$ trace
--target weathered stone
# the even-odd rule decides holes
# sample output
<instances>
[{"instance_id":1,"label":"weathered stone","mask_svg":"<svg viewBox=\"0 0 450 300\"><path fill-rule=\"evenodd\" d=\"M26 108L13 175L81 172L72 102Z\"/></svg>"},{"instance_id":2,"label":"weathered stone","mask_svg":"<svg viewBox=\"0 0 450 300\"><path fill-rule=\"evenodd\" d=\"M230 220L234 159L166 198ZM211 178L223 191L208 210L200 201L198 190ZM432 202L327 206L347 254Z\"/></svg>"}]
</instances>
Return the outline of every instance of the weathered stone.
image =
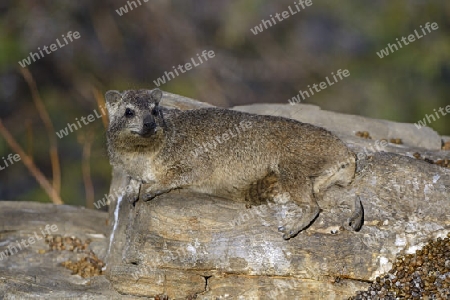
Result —
<instances>
[{"instance_id":1,"label":"weathered stone","mask_svg":"<svg viewBox=\"0 0 450 300\"><path fill-rule=\"evenodd\" d=\"M18 253L13 250L13 255L0 257L0 299L118 299L138 299L134 297L121 295L112 289L111 285L104 275L85 279L77 275L71 275L71 271L61 266L61 262L68 260L75 260L82 254L69 251L48 251L49 247L44 241L45 225L55 225L58 230L54 232L50 230L52 234L64 236L75 236L83 240L89 238L93 240L90 247L101 259L105 258L108 242L107 236L108 226L108 213L64 205L60 206L33 202L20 202L0 201L0 254L11 246L17 246ZM17 245L22 239L27 240L31 237L35 237L35 242L27 247L22 246L22 251Z\"/></svg>"},{"instance_id":2,"label":"weathered stone","mask_svg":"<svg viewBox=\"0 0 450 300\"><path fill-rule=\"evenodd\" d=\"M62 261L74 258L74 254L67 251L56 251L39 254L39 250L49 247L41 240L20 252L0 261L0 299L150 299L157 295L167 295L172 299L197 299L344 299L358 290L366 289L377 276L389 270L397 253L412 253L430 239L446 235L450 230L450 170L421 160L450 159L450 151L439 151L441 138L429 128L416 129L414 125L375 120L323 111L315 106L257 105L236 109L265 114L279 114L323 126L339 135L358 156L358 175L353 184L346 188L332 187L319 202L322 212L310 227L291 240L285 242L277 230L276 207L264 205L247 208L245 204L178 189L148 202L137 201L136 206L131 205L126 194L127 179L120 170L114 170L110 193L114 195L109 214L75 207L25 202L0 202L0 253L17 240L28 238L48 224L57 226L59 234L94 239L90 249L107 262L107 276L97 276L87 280L76 275L59 265ZM358 194L364 206L365 222L360 232L345 231L340 227L350 216L353 203ZM208 105L165 92L163 102L166 106L191 109ZM380 144L379 139L401 138L405 144ZM355 136L355 131L369 131L373 139L365 139ZM292 115L292 107L302 109L298 115ZM416 151L422 159L413 158ZM105 238L113 230L111 238Z\"/></svg>"}]
</instances>

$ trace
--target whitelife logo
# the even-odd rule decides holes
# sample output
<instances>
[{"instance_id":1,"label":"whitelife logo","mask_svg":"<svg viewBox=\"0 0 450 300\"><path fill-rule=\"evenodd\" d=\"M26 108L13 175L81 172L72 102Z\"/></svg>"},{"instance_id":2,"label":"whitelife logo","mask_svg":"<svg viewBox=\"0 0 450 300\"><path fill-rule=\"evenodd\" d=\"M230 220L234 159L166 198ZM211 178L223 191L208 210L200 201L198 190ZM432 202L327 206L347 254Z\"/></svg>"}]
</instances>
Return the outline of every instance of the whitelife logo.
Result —
<instances>
[{"instance_id":1,"label":"whitelife logo","mask_svg":"<svg viewBox=\"0 0 450 300\"><path fill-rule=\"evenodd\" d=\"M141 1L141 0L137 0L135 1L127 1L127 5L125 5L114 11L120 16L122 16L130 11L134 10L134 8L137 8L143 5L143 4ZM149 2L149 0L142 0L145 3ZM129 9L127 8L129 7ZM128 7L127 6L128 4Z\"/></svg>"},{"instance_id":2,"label":"whitelife logo","mask_svg":"<svg viewBox=\"0 0 450 300\"><path fill-rule=\"evenodd\" d=\"M385 48L376 53L379 57L379 58L383 58L394 52L399 50L399 48L397 47L403 48L402 43L406 46L413 42L417 39L419 39L427 35L427 33L424 28L420 25L421 30L424 35L420 35L417 30L414 30L414 34L410 34L407 38L403 36L401 39L401 41L397 38L396 37L397 45L388 43L388 47ZM436 30L439 28L437 23L435 22L432 23L428 22L425 25L426 30L427 28L428 33L431 33L431 28L432 30ZM405 41L408 39L409 42Z\"/></svg>"},{"instance_id":3,"label":"whitelife logo","mask_svg":"<svg viewBox=\"0 0 450 300\"><path fill-rule=\"evenodd\" d=\"M435 117L433 114L427 115L429 114L426 114L424 119L422 120L420 120L416 123L414 123L417 129L422 129L420 128L427 126L427 120L429 124L430 123L436 121L435 115L438 118L436 119L440 119L440 117L436 109L432 109L434 110ZM440 107L438 110L441 114L442 116L446 116L447 113L450 113L450 105L448 105L445 107L445 111L444 113L444 108ZM431 120L432 118L432 122Z\"/></svg>"},{"instance_id":4,"label":"whitelife logo","mask_svg":"<svg viewBox=\"0 0 450 300\"><path fill-rule=\"evenodd\" d=\"M175 74L171 71L167 72L168 71L164 72L164 75L159 78L158 79L153 81L156 86L158 87L173 79L174 79L179 76L178 69L181 73L185 73L195 67L199 66L205 62L208 61L208 58L214 58L215 54L213 50L203 50L202 54L201 55L197 53L198 63L196 63L196 60L193 56L191 59L192 64L189 62L184 64L184 65L179 64L177 67L173 66L173 67ZM184 66L185 69L183 69L183 65ZM204 62L202 59L203 56Z\"/></svg>"},{"instance_id":5,"label":"whitelife logo","mask_svg":"<svg viewBox=\"0 0 450 300\"><path fill-rule=\"evenodd\" d=\"M0 261L1 261L9 256L16 254L20 251L24 250L24 249L29 247L35 243L37 242L35 241L42 240L47 234L49 235L59 230L56 224L51 225L47 224L44 230L41 227L40 230L43 236L39 236L36 232L34 232L34 236L35 237L31 236L27 240L23 239L20 242L16 240L16 241L15 245L9 245L6 250L0 252ZM47 233L44 232L45 229Z\"/></svg>"},{"instance_id":6,"label":"whitelife logo","mask_svg":"<svg viewBox=\"0 0 450 300\"><path fill-rule=\"evenodd\" d=\"M10 166L14 164L14 162L18 162L22 159L21 158L19 154L16 154L14 155L10 153L6 159L3 157L2 157L4 165L3 167L1 163L0 166L0 171L5 169ZM7 159L10 163L8 165Z\"/></svg>"},{"instance_id":7,"label":"whitelife logo","mask_svg":"<svg viewBox=\"0 0 450 300\"><path fill-rule=\"evenodd\" d=\"M106 115L106 113L104 109L104 107L100 107L101 111L100 115L95 108L93 111L94 114L91 114L86 117L81 117L79 121L78 117L75 119L76 123L67 123L67 126L63 129L62 129L58 132L56 132L56 135L61 139L66 136L69 135L69 129L72 134L74 131L79 129L83 127L83 126L80 122L80 120L82 121L84 125L88 125L88 124L93 122L98 119L102 118L102 116Z\"/></svg>"},{"instance_id":8,"label":"whitelife logo","mask_svg":"<svg viewBox=\"0 0 450 300\"><path fill-rule=\"evenodd\" d=\"M309 94L305 89L305 91L299 90L299 93L295 96L288 100L288 102L292 105L300 103L301 101L314 95L314 91L317 92L317 93L338 82L349 76L350 76L350 74L349 70L345 69L343 71L340 69L336 71L336 76L333 71L331 74L334 81L330 80L328 76L324 78L327 80L318 84L313 84L312 87L308 85ZM339 81L337 77L339 77Z\"/></svg>"},{"instance_id":9,"label":"whitelife logo","mask_svg":"<svg viewBox=\"0 0 450 300\"><path fill-rule=\"evenodd\" d=\"M277 19L279 23L280 22L298 13L308 7L312 5L312 0L299 0L297 5L297 2L294 2L295 9L293 9L289 4L288 9L289 10L284 11L281 13L276 13L274 18L271 14L269 20L261 20L261 23L253 28L249 30L255 35L259 34L257 33L262 33L264 30L269 28L277 24Z\"/></svg>"},{"instance_id":10,"label":"whitelife logo","mask_svg":"<svg viewBox=\"0 0 450 300\"><path fill-rule=\"evenodd\" d=\"M239 124L239 128L236 124L234 127L235 131L236 134L233 134L233 130L231 129L230 129L219 136L215 136L214 139L210 140L210 142L203 143L202 145L194 149L191 153L196 158L200 155L216 149L217 145L228 141L234 137L236 137L240 135L242 130L244 132L249 129L253 126L252 122L248 121L241 121ZM217 140L218 144L216 143Z\"/></svg>"},{"instance_id":11,"label":"whitelife logo","mask_svg":"<svg viewBox=\"0 0 450 300\"><path fill-rule=\"evenodd\" d=\"M22 68L24 68L28 66L33 62L31 61L35 62L45 56L44 51L46 54L50 54L55 51L69 44L69 41L73 43L74 39L78 39L81 37L79 32L77 31L73 32L73 34L70 30L66 35L62 35L65 44L61 43L58 37L56 40L56 44L54 43L47 47L47 45L44 45L42 50L39 46L37 52L39 53L30 52L29 56L21 61L18 62Z\"/></svg>"}]
</instances>

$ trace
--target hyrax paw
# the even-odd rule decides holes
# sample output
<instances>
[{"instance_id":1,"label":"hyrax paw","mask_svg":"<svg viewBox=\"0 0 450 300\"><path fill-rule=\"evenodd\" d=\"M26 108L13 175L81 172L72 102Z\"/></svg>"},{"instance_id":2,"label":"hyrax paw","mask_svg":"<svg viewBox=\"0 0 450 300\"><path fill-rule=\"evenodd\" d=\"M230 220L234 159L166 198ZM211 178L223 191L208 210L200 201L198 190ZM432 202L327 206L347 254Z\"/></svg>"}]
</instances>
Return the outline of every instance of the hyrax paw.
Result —
<instances>
[{"instance_id":1,"label":"hyrax paw","mask_svg":"<svg viewBox=\"0 0 450 300\"><path fill-rule=\"evenodd\" d=\"M129 202L134 205L139 199L140 188L141 184L137 181L132 179L133 178L129 178L129 182L125 189L125 194Z\"/></svg>"},{"instance_id":2,"label":"hyrax paw","mask_svg":"<svg viewBox=\"0 0 450 300\"><path fill-rule=\"evenodd\" d=\"M151 200L155 198L158 194L152 193L145 193L143 196L143 201L146 202Z\"/></svg>"},{"instance_id":3,"label":"hyrax paw","mask_svg":"<svg viewBox=\"0 0 450 300\"><path fill-rule=\"evenodd\" d=\"M128 201L132 204L134 205L139 199L139 194L137 193L132 193L128 194Z\"/></svg>"},{"instance_id":4,"label":"hyrax paw","mask_svg":"<svg viewBox=\"0 0 450 300\"><path fill-rule=\"evenodd\" d=\"M296 235L299 231L291 229L285 226L279 226L278 229L279 232L283 233L283 239L288 240Z\"/></svg>"},{"instance_id":5,"label":"hyrax paw","mask_svg":"<svg viewBox=\"0 0 450 300\"><path fill-rule=\"evenodd\" d=\"M359 196L355 198L355 202L354 209L353 213L351 217L347 219L346 223L344 224L344 228L349 231L359 231L361 228L363 224L364 220L364 209L362 205L362 203Z\"/></svg>"},{"instance_id":6,"label":"hyrax paw","mask_svg":"<svg viewBox=\"0 0 450 300\"><path fill-rule=\"evenodd\" d=\"M143 197L143 201L149 201L162 194L166 193L171 190L153 190L150 188L146 190L142 197Z\"/></svg>"}]
</instances>

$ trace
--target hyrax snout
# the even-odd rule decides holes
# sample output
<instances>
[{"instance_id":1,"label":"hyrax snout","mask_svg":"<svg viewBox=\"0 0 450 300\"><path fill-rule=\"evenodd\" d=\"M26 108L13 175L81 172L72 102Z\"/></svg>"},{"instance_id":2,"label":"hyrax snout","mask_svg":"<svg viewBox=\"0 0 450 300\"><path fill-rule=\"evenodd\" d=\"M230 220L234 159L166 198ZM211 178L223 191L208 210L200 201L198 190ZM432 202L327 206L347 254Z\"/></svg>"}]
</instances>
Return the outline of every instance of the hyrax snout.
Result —
<instances>
[{"instance_id":1,"label":"hyrax snout","mask_svg":"<svg viewBox=\"0 0 450 300\"><path fill-rule=\"evenodd\" d=\"M142 183L151 183L151 187L146 191L146 201L174 189L184 188L253 204L263 204L270 201L286 208L285 217L278 229L283 233L283 238L289 239L312 223L319 213L319 207L316 201L328 187L335 184L346 186L352 182L355 172L355 156L342 141L325 129L293 120L280 117L257 115L218 108L206 108L183 111L165 108L159 105L163 93L158 89L151 90L107 91L106 97L110 123L107 134L110 159L113 166L123 169L133 182ZM359 229L362 220L357 219L352 225L354 229Z\"/></svg>"}]
</instances>

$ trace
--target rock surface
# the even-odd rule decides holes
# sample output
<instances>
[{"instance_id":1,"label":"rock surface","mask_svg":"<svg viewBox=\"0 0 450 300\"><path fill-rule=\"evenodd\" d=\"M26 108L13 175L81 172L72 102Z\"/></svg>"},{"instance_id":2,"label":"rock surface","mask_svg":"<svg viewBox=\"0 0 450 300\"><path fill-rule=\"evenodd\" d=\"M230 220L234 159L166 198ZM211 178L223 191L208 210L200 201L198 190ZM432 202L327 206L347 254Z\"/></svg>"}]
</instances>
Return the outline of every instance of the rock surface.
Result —
<instances>
[{"instance_id":1,"label":"rock surface","mask_svg":"<svg viewBox=\"0 0 450 300\"><path fill-rule=\"evenodd\" d=\"M66 237L74 236L86 241L87 237L93 240L89 247L102 259L105 257L108 246L108 213L63 205L61 206L31 202L22 202L0 201L0 299L125 299L138 299L132 296L124 296L115 291L104 275L85 279L77 275L71 275L71 271L60 265L64 261L71 260L76 261L82 254L69 251L49 251L49 246L45 242L44 234L47 234L46 227L56 226L57 231L50 230L51 234ZM2 255L9 247L12 251L13 255L7 256ZM22 249L17 245L24 238L26 247L22 245Z\"/></svg>"},{"instance_id":2,"label":"rock surface","mask_svg":"<svg viewBox=\"0 0 450 300\"><path fill-rule=\"evenodd\" d=\"M344 299L369 286L374 279L391 268L397 254L413 253L431 239L445 236L450 230L450 170L428 162L450 158L450 152L440 150L441 137L429 128L417 129L413 124L403 124L323 111L313 105L257 105L233 108L239 110L265 114L278 114L325 127L339 135L358 156L358 175L354 183L346 188L332 187L319 202L322 212L310 227L291 240L285 241L277 231L276 207L266 205L245 207L245 204L181 190L162 195L149 202L138 201L134 207L128 201L126 193L127 180L120 170L114 170L110 193L116 199L111 203L109 214L75 207L25 202L0 202L0 254L18 241L34 236L48 225L55 225L58 229L56 234L94 240L89 246L99 258L107 262L106 275L85 279L62 267L59 263L69 259L75 260L80 254L67 251L53 251L40 253L49 246L39 239L34 244L0 260L0 298L11 299L152 299L158 295L166 295L173 299ZM344 231L341 225L348 219L357 194L364 205L365 223L359 232ZM183 97L165 93L162 105L187 109L209 106ZM356 131L368 131L373 139L365 139L355 136ZM403 144L381 143L382 139L402 138Z\"/></svg>"}]
</instances>

